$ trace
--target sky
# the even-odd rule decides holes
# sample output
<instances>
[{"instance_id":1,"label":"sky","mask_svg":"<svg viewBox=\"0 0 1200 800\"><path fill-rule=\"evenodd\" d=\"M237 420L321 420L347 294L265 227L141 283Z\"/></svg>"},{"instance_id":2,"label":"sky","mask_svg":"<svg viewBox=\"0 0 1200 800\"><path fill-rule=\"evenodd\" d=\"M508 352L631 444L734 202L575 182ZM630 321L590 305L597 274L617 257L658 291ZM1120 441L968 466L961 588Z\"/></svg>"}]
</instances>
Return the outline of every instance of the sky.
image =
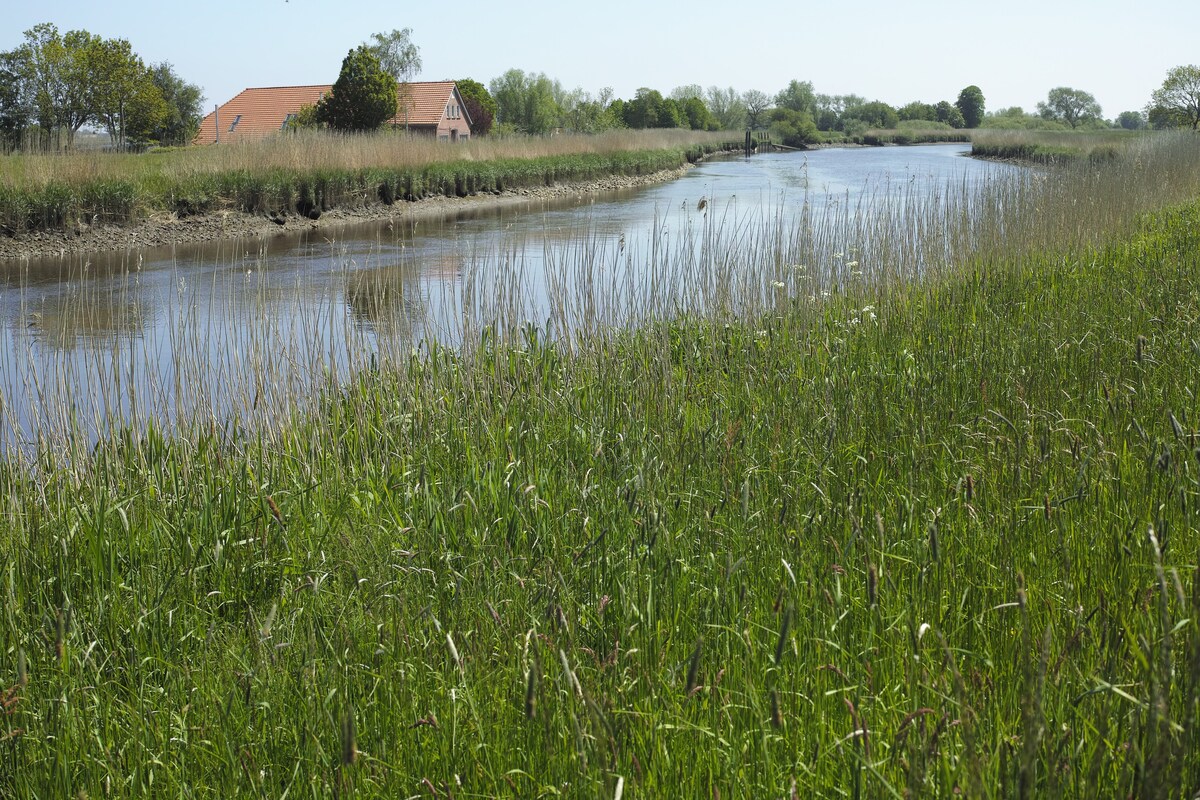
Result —
<instances>
[{"instance_id":1,"label":"sky","mask_svg":"<svg viewBox=\"0 0 1200 800\"><path fill-rule=\"evenodd\" d=\"M106 38L126 38L146 63L171 62L180 77L203 88L206 111L248 87L333 83L347 52L376 33L409 27L424 64L418 80L473 78L485 84L512 68L545 73L568 89L579 88L594 94L609 86L617 97L631 98L640 86L668 93L682 84L755 89L774 95L793 80L811 81L819 94L856 94L898 106L914 101L954 101L964 86L979 85L989 111L1017 105L1031 112L1053 87L1065 86L1093 93L1109 120L1126 110L1142 110L1173 66L1200 63L1200 2L1193 0L1007 0L1003 2L782 0L661 2L625 0L580 3L521 0L406 3L363 0L203 0L196 2L58 0L48 3L1 0L0 51L18 46L26 29L46 21L62 30L82 29Z\"/></svg>"}]
</instances>

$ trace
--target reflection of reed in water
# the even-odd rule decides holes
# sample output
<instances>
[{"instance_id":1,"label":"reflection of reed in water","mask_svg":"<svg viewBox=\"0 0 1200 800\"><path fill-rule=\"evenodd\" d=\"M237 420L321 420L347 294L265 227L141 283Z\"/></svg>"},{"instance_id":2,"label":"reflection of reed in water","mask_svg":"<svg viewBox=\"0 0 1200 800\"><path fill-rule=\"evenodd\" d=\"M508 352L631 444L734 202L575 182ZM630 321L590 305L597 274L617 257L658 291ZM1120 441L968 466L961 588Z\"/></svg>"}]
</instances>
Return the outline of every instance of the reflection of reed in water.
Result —
<instances>
[{"instance_id":1,"label":"reflection of reed in water","mask_svg":"<svg viewBox=\"0 0 1200 800\"><path fill-rule=\"evenodd\" d=\"M25 323L31 335L42 345L59 350L72 350L82 346L101 347L114 344L120 337L139 336L145 328L148 314L146 296L132 291L126 285L98 287L85 283L76 285L65 291L42 295L32 300L25 309Z\"/></svg>"}]
</instances>

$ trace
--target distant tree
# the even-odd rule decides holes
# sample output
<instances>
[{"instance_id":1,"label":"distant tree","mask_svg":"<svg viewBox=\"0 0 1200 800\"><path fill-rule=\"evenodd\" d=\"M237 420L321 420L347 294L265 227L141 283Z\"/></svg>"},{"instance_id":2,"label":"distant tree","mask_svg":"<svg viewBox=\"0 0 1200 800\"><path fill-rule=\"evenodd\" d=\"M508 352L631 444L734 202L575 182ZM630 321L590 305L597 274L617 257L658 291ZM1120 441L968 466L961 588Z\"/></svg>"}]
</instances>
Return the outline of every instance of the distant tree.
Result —
<instances>
[{"instance_id":1,"label":"distant tree","mask_svg":"<svg viewBox=\"0 0 1200 800\"><path fill-rule=\"evenodd\" d=\"M92 118L91 93L92 76L88 66L88 52L101 39L84 31L70 31L63 36L53 24L42 23L24 32L25 41L16 51L21 75L37 122L42 132L44 145L49 147L55 134L62 134L67 147L73 146L75 133Z\"/></svg>"},{"instance_id":2,"label":"distant tree","mask_svg":"<svg viewBox=\"0 0 1200 800\"><path fill-rule=\"evenodd\" d=\"M94 119L105 127L114 145L123 150L131 141L146 141L168 116L168 107L150 71L134 52L129 42L123 39L108 39L93 42L86 52L86 61L93 80L89 88L89 101Z\"/></svg>"},{"instance_id":3,"label":"distant tree","mask_svg":"<svg viewBox=\"0 0 1200 800\"><path fill-rule=\"evenodd\" d=\"M389 33L373 33L369 42L364 44L373 52L383 71L392 76L397 83L407 83L420 72L422 65L419 48L411 40L412 28L405 28L401 30L394 29Z\"/></svg>"},{"instance_id":4,"label":"distant tree","mask_svg":"<svg viewBox=\"0 0 1200 800\"><path fill-rule=\"evenodd\" d=\"M21 77L21 67L20 60L16 51L0 53L0 152L12 151L19 148L32 119L32 111L28 102Z\"/></svg>"},{"instance_id":5,"label":"distant tree","mask_svg":"<svg viewBox=\"0 0 1200 800\"><path fill-rule=\"evenodd\" d=\"M872 101L858 105L843 115L846 120L852 119L860 122L867 128L891 129L895 128L899 121L898 113L889 105L881 101Z\"/></svg>"},{"instance_id":6,"label":"distant tree","mask_svg":"<svg viewBox=\"0 0 1200 800\"><path fill-rule=\"evenodd\" d=\"M770 107L771 99L763 92L756 90L750 90L743 93L741 98L746 110L746 123L748 128L755 130L763 126L765 119L765 111Z\"/></svg>"},{"instance_id":7,"label":"distant tree","mask_svg":"<svg viewBox=\"0 0 1200 800\"><path fill-rule=\"evenodd\" d=\"M980 88L974 84L964 88L960 93L955 104L962 116L966 128L977 128L981 124L985 111L985 98Z\"/></svg>"},{"instance_id":8,"label":"distant tree","mask_svg":"<svg viewBox=\"0 0 1200 800\"><path fill-rule=\"evenodd\" d=\"M935 111L936 121L948 124L953 128L960 129L966 127L966 122L960 110L954 105L946 101L939 101L935 106Z\"/></svg>"},{"instance_id":9,"label":"distant tree","mask_svg":"<svg viewBox=\"0 0 1200 800\"><path fill-rule=\"evenodd\" d=\"M677 120L669 115L672 109L668 109L660 92L642 86L637 91L634 98L626 103L624 109L624 122L629 128L638 129L669 127L678 127Z\"/></svg>"},{"instance_id":10,"label":"distant tree","mask_svg":"<svg viewBox=\"0 0 1200 800\"><path fill-rule=\"evenodd\" d=\"M776 95L775 102L776 107L799 112L807 112L811 115L815 107L816 96L812 82L792 80L787 87Z\"/></svg>"},{"instance_id":11,"label":"distant tree","mask_svg":"<svg viewBox=\"0 0 1200 800\"><path fill-rule=\"evenodd\" d=\"M731 87L723 89L716 86L710 86L705 92L705 98L708 109L717 122L720 130L735 130L744 128L746 121L746 109L737 90Z\"/></svg>"},{"instance_id":12,"label":"distant tree","mask_svg":"<svg viewBox=\"0 0 1200 800\"><path fill-rule=\"evenodd\" d=\"M1125 111L1118 115L1116 122L1117 126L1126 130L1140 130L1145 129L1148 125L1146 117L1139 111Z\"/></svg>"},{"instance_id":13,"label":"distant tree","mask_svg":"<svg viewBox=\"0 0 1200 800\"><path fill-rule=\"evenodd\" d=\"M489 90L497 104L497 116L500 122L516 131L532 134L548 134L560 125L561 110L555 99L556 91L560 91L555 82L544 74L525 73L518 69L511 69L489 83Z\"/></svg>"},{"instance_id":14,"label":"distant tree","mask_svg":"<svg viewBox=\"0 0 1200 800\"><path fill-rule=\"evenodd\" d=\"M190 144L197 132L203 115L204 96L200 87L187 82L176 74L172 65L166 61L150 66L151 79L161 94L166 104L166 114L158 127L151 132L150 138L164 145L179 146Z\"/></svg>"},{"instance_id":15,"label":"distant tree","mask_svg":"<svg viewBox=\"0 0 1200 800\"><path fill-rule=\"evenodd\" d=\"M933 122L937 121L937 110L934 105L918 101L913 101L897 109L897 113L899 121L926 121Z\"/></svg>"},{"instance_id":16,"label":"distant tree","mask_svg":"<svg viewBox=\"0 0 1200 800\"><path fill-rule=\"evenodd\" d=\"M668 97L680 103L695 98L703 100L705 95L704 91L700 85L696 84L689 84L676 87L669 93Z\"/></svg>"},{"instance_id":17,"label":"distant tree","mask_svg":"<svg viewBox=\"0 0 1200 800\"><path fill-rule=\"evenodd\" d=\"M777 107L768 112L770 128L773 137L777 138L782 145L789 147L802 147L820 141L820 134L812 117L808 111L797 111L787 107Z\"/></svg>"},{"instance_id":18,"label":"distant tree","mask_svg":"<svg viewBox=\"0 0 1200 800\"><path fill-rule=\"evenodd\" d=\"M1161 87L1153 92L1150 107L1158 109L1160 115L1165 114L1174 126L1189 127L1193 130L1200 130L1200 67L1193 65L1176 67L1170 70Z\"/></svg>"},{"instance_id":19,"label":"distant tree","mask_svg":"<svg viewBox=\"0 0 1200 800\"><path fill-rule=\"evenodd\" d=\"M701 97L694 96L676 102L680 104L681 110L686 120L687 126L694 130L720 130L720 125L716 118L712 115Z\"/></svg>"},{"instance_id":20,"label":"distant tree","mask_svg":"<svg viewBox=\"0 0 1200 800\"><path fill-rule=\"evenodd\" d=\"M345 132L363 132L377 129L397 113L397 84L393 75L384 71L372 48L362 45L350 51L343 61L339 76L332 88L317 104L317 119L334 130Z\"/></svg>"},{"instance_id":21,"label":"distant tree","mask_svg":"<svg viewBox=\"0 0 1200 800\"><path fill-rule=\"evenodd\" d=\"M1101 114L1101 108L1093 96L1088 92L1067 87L1057 87L1049 91L1047 102L1039 102L1037 108L1039 113L1043 118L1062 122L1074 129L1083 123L1099 119Z\"/></svg>"},{"instance_id":22,"label":"distant tree","mask_svg":"<svg viewBox=\"0 0 1200 800\"><path fill-rule=\"evenodd\" d=\"M471 122L470 127L473 136L482 136L490 133L497 110L497 103L484 85L469 78L457 80L456 84Z\"/></svg>"}]
</instances>

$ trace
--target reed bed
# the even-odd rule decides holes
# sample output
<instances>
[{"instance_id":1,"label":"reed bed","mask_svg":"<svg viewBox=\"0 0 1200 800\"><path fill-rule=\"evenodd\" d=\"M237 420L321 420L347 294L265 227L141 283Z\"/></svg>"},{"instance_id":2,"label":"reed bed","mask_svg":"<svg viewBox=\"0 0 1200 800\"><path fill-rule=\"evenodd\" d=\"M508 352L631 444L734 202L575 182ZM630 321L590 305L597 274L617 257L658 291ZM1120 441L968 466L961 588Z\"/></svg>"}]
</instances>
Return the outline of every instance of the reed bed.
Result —
<instances>
[{"instance_id":1,"label":"reed bed","mask_svg":"<svg viewBox=\"0 0 1200 800\"><path fill-rule=\"evenodd\" d=\"M202 421L174 436L150 422L107 438L84 454L44 449L0 468L0 596L0 794L16 796L834 796L1192 797L1200 770L1200 586L1197 465L1200 182L1195 136L1148 140L1107 165L1043 173L973 192L950 186L933 196L902 193L880 212L846 204L738 220L697 209L692 234L615 243L588 231L555 248L536 279L498 251L483 255L450 298L458 314L417 323L402 281L389 292L361 290L361 314L407 335L297 410L256 428ZM528 294L538 287L550 300L530 324Z\"/></svg>"},{"instance_id":2,"label":"reed bed","mask_svg":"<svg viewBox=\"0 0 1200 800\"><path fill-rule=\"evenodd\" d=\"M0 233L11 235L96 223L126 223L156 212L184 216L224 210L251 212L281 211L308 214L341 205L418 199L433 195L460 196L618 175L635 175L679 167L725 145L722 135L700 132L630 131L588 136L579 135L473 139L452 145L427 138L394 133L350 136L305 132L250 142L132 154L81 152L62 154L26 154L0 157Z\"/></svg>"},{"instance_id":3,"label":"reed bed","mask_svg":"<svg viewBox=\"0 0 1200 800\"><path fill-rule=\"evenodd\" d=\"M1086 162L1099 163L1113 160L1140 139L1158 134L1121 131L1100 131L1086 132L977 129L971 133L972 156L1039 164L1058 164L1081 160Z\"/></svg>"}]
</instances>

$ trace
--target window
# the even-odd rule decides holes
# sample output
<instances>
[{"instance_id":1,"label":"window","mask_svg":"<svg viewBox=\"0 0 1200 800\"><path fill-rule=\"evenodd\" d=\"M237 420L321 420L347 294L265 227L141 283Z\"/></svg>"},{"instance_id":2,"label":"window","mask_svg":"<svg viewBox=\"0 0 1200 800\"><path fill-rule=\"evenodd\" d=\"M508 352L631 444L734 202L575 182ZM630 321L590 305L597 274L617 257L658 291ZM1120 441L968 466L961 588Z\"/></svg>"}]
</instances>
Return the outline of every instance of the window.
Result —
<instances>
[{"instance_id":1,"label":"window","mask_svg":"<svg viewBox=\"0 0 1200 800\"><path fill-rule=\"evenodd\" d=\"M290 113L286 115L286 116L281 126L281 130L285 130L290 126L288 125L298 118L298 115L294 113Z\"/></svg>"},{"instance_id":2,"label":"window","mask_svg":"<svg viewBox=\"0 0 1200 800\"><path fill-rule=\"evenodd\" d=\"M236 127L240 121L243 115L238 114L228 128L229 132L233 132Z\"/></svg>"}]
</instances>

